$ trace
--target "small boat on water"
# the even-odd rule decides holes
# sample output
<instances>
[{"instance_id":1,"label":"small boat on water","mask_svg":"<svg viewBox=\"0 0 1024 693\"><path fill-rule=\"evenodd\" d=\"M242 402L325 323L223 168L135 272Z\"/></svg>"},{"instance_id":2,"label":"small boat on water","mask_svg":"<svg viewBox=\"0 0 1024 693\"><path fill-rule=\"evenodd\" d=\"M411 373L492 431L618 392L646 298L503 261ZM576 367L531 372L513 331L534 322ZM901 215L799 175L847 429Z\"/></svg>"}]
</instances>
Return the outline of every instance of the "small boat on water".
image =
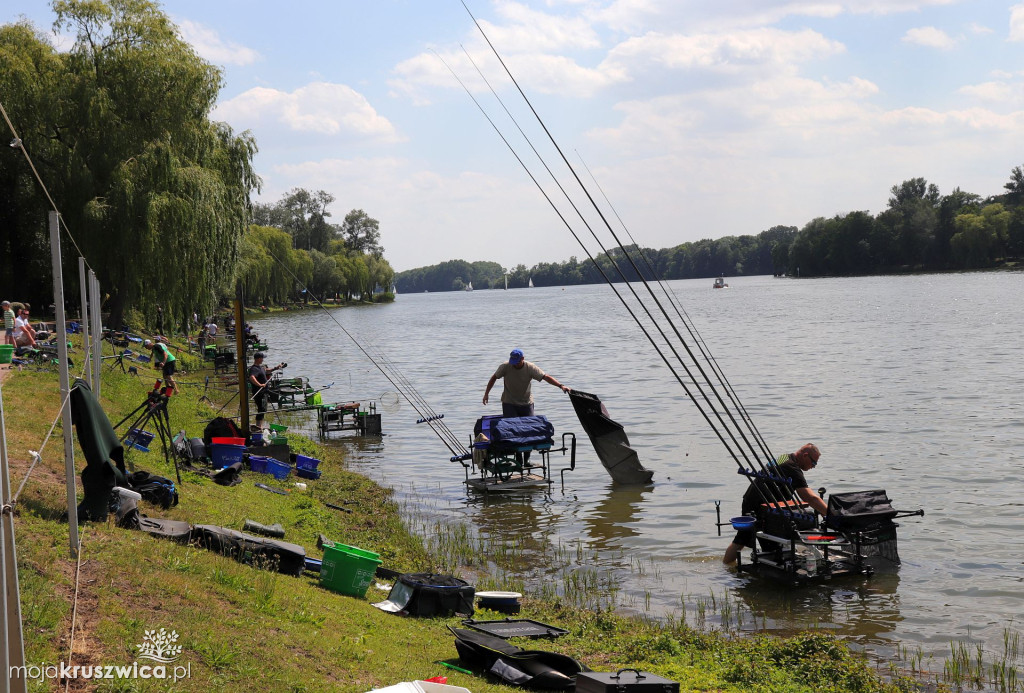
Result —
<instances>
[{"instance_id":1,"label":"small boat on water","mask_svg":"<svg viewBox=\"0 0 1024 693\"><path fill-rule=\"evenodd\" d=\"M729 288L729 284L724 281L724 276L720 276L714 280L713 289Z\"/></svg>"},{"instance_id":2,"label":"small boat on water","mask_svg":"<svg viewBox=\"0 0 1024 693\"><path fill-rule=\"evenodd\" d=\"M528 288L534 288L534 285L532 281L532 277L531 277L528 282Z\"/></svg>"},{"instance_id":3,"label":"small boat on water","mask_svg":"<svg viewBox=\"0 0 1024 693\"><path fill-rule=\"evenodd\" d=\"M470 282L464 287L464 291L470 292L474 290L472 284L472 282Z\"/></svg>"}]
</instances>

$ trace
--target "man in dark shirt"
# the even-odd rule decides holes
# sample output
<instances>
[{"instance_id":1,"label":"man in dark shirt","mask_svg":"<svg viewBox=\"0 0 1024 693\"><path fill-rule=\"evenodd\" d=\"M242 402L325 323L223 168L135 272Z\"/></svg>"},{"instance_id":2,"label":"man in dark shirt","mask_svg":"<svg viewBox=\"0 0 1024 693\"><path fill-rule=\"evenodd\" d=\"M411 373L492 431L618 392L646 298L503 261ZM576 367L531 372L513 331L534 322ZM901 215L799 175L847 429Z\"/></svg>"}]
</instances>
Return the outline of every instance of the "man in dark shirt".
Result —
<instances>
[{"instance_id":1,"label":"man in dark shirt","mask_svg":"<svg viewBox=\"0 0 1024 693\"><path fill-rule=\"evenodd\" d=\"M807 485L804 473L817 466L821 453L816 445L809 443L804 445L795 452L781 455L774 466L769 470L790 481L793 490L799 499L821 515L827 514L827 506L821 497ZM771 483L757 478L751 483L744 495L741 508L743 515L754 516L760 505L776 500L777 493L773 493L767 485ZM728 564L735 562L742 548L754 548L756 536L755 529L739 530L723 556L723 563Z\"/></svg>"},{"instance_id":2,"label":"man in dark shirt","mask_svg":"<svg viewBox=\"0 0 1024 693\"><path fill-rule=\"evenodd\" d=\"M257 429L261 429L267 407L267 391L266 386L269 380L269 374L282 367L280 365L268 368L264 364L265 355L261 352L256 352L253 357L253 364L248 368L247 376L253 392L253 399L256 404L258 412L255 419Z\"/></svg>"}]
</instances>

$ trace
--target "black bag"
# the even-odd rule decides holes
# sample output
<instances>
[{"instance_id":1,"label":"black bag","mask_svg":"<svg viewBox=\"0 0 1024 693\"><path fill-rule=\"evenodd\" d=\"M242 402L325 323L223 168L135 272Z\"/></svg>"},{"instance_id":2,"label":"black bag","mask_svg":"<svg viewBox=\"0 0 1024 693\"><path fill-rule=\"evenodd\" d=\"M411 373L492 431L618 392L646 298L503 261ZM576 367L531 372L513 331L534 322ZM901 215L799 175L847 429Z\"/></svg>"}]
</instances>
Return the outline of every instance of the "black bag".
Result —
<instances>
[{"instance_id":1,"label":"black bag","mask_svg":"<svg viewBox=\"0 0 1024 693\"><path fill-rule=\"evenodd\" d=\"M573 658L558 653L536 650L522 650L500 638L468 630L448 627L455 636L455 645L461 660L472 667L483 670L513 685L551 690L565 690L573 687L578 674L590 670Z\"/></svg>"},{"instance_id":2,"label":"black bag","mask_svg":"<svg viewBox=\"0 0 1024 693\"><path fill-rule=\"evenodd\" d=\"M412 616L429 617L446 617L456 613L471 616L474 612L475 588L465 581L453 576L427 573L400 574L388 601L405 600L403 611Z\"/></svg>"},{"instance_id":3,"label":"black bag","mask_svg":"<svg viewBox=\"0 0 1024 693\"><path fill-rule=\"evenodd\" d=\"M153 537L167 539L182 544L189 543L192 533L192 527L188 522L176 520L141 517L137 528Z\"/></svg>"},{"instance_id":4,"label":"black bag","mask_svg":"<svg viewBox=\"0 0 1024 693\"><path fill-rule=\"evenodd\" d=\"M204 431L203 440L206 446L212 445L212 438L217 437L246 438L246 436L240 432L238 426L230 419L223 417L217 417L208 423Z\"/></svg>"},{"instance_id":5,"label":"black bag","mask_svg":"<svg viewBox=\"0 0 1024 693\"><path fill-rule=\"evenodd\" d=\"M192 534L192 541L204 548L258 567L275 570L280 573L298 576L304 571L306 554L303 547L286 542L258 537L222 527L207 525L195 525Z\"/></svg>"},{"instance_id":6,"label":"black bag","mask_svg":"<svg viewBox=\"0 0 1024 693\"><path fill-rule=\"evenodd\" d=\"M145 501L158 505L165 510L178 504L179 499L174 482L169 479L143 471L139 471L128 475L128 482L131 489L139 493Z\"/></svg>"},{"instance_id":7,"label":"black bag","mask_svg":"<svg viewBox=\"0 0 1024 693\"><path fill-rule=\"evenodd\" d=\"M642 672L636 669L622 669L614 673L608 672L587 672L579 674L576 678L576 693L679 693L679 683L647 672Z\"/></svg>"}]
</instances>

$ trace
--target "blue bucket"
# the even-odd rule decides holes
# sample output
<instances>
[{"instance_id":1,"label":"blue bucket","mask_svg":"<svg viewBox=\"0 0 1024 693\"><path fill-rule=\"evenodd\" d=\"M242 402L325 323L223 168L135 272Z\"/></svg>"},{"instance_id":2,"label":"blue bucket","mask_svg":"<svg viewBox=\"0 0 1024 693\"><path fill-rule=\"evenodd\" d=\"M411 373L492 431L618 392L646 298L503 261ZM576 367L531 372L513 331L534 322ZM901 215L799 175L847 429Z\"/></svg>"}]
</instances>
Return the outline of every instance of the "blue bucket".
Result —
<instances>
[{"instance_id":1,"label":"blue bucket","mask_svg":"<svg viewBox=\"0 0 1024 693\"><path fill-rule=\"evenodd\" d=\"M282 480L287 478L291 471L291 466L272 457L268 457L266 463L266 473L273 475L275 479Z\"/></svg>"},{"instance_id":2,"label":"blue bucket","mask_svg":"<svg viewBox=\"0 0 1024 693\"><path fill-rule=\"evenodd\" d=\"M299 454L295 454L295 459L297 469L310 470L316 470L320 462L320 460Z\"/></svg>"},{"instance_id":3,"label":"blue bucket","mask_svg":"<svg viewBox=\"0 0 1024 693\"><path fill-rule=\"evenodd\" d=\"M733 528L739 531L753 529L756 522L756 518L749 516L740 516L731 518L730 523L732 524Z\"/></svg>"}]
</instances>

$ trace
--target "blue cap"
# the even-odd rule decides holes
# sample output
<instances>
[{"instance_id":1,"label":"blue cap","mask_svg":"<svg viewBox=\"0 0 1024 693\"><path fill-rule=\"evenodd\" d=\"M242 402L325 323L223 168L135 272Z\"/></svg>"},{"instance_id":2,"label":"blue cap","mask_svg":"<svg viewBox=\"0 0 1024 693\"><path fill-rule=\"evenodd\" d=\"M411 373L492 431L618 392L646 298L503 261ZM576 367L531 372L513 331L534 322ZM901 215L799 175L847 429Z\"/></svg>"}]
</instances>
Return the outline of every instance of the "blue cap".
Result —
<instances>
[{"instance_id":1,"label":"blue cap","mask_svg":"<svg viewBox=\"0 0 1024 693\"><path fill-rule=\"evenodd\" d=\"M513 350L510 354L509 362L512 366L517 365L524 360L524 356L523 351L517 348Z\"/></svg>"}]
</instances>

